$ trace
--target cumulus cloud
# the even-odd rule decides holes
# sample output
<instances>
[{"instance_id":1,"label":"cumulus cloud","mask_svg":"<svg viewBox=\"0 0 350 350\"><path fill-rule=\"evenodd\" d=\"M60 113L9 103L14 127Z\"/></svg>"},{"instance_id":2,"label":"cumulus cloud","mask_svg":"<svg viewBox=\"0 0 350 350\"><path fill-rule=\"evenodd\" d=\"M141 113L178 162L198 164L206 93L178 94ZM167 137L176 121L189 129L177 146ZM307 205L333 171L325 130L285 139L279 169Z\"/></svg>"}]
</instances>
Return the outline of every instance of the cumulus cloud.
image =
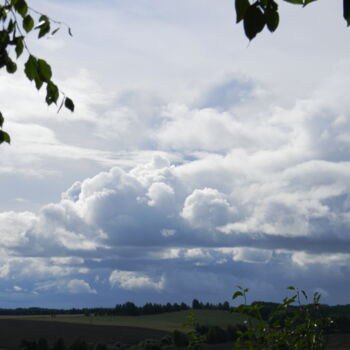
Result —
<instances>
[{"instance_id":1,"label":"cumulus cloud","mask_svg":"<svg viewBox=\"0 0 350 350\"><path fill-rule=\"evenodd\" d=\"M124 289L132 290L135 289L149 289L162 290L165 284L165 280L163 276L162 276L156 281L145 274L131 271L113 270L109 278L109 282L113 288L116 285Z\"/></svg>"},{"instance_id":2,"label":"cumulus cloud","mask_svg":"<svg viewBox=\"0 0 350 350\"><path fill-rule=\"evenodd\" d=\"M175 5L157 1L146 8L141 3L108 5L108 11L96 7L97 1L88 5L74 4L68 15L84 34L91 26L85 25L99 13L105 20L100 27L79 40L78 48L62 51L75 62L57 75L77 103L77 112L72 115L64 114L57 118L56 113L37 103L36 91L28 93L24 81L5 77L0 88L9 117L5 127L14 137L12 147L1 148L2 199L0 218L0 280L4 290L13 290L14 285L39 294L54 291L59 294L99 296L101 291L109 303L132 296L143 302L158 290L157 298L192 299L194 295L214 299L230 293L233 284L249 284L267 297L276 298L276 284L304 284L314 290L315 286L340 302L348 302L348 295L339 287L349 276L350 189L348 180L350 143L348 62L339 63L327 45L306 52L313 38L302 35L296 44L294 30L289 38L284 28L281 33L302 50L287 48L273 35L273 46L263 39L247 50L245 38L232 32L232 15L227 16L230 4L200 6L195 2L181 1ZM104 64L96 66L97 54L102 51L100 36L127 32L129 38L119 37L104 56ZM57 46L41 42L58 66L64 61L58 49L70 45L62 39ZM54 13L65 14L59 3L40 2ZM291 12L304 26L297 27L301 32L310 26L301 13ZM317 34L329 35L323 27L318 27ZM326 2L318 14L329 13ZM187 13L190 19L183 27L183 14ZM290 61L299 68L290 71ZM331 45L341 46L332 39Z\"/></svg>"}]
</instances>

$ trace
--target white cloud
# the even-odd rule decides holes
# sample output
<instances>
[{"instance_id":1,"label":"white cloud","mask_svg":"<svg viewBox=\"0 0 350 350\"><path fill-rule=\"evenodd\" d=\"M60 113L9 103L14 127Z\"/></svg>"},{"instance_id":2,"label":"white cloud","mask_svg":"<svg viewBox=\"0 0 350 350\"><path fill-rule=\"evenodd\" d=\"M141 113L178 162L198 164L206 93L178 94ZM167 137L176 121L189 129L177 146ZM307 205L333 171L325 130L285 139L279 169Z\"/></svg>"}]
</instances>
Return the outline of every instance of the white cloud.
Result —
<instances>
[{"instance_id":1,"label":"white cloud","mask_svg":"<svg viewBox=\"0 0 350 350\"><path fill-rule=\"evenodd\" d=\"M60 280L54 281L56 280L50 281L37 283L35 287L35 291L40 293L49 291L53 291L57 293L68 294L97 294L97 291L90 286L86 281L79 279L74 279L70 280Z\"/></svg>"},{"instance_id":2,"label":"white cloud","mask_svg":"<svg viewBox=\"0 0 350 350\"><path fill-rule=\"evenodd\" d=\"M224 224L235 216L235 209L231 206L226 198L225 194L218 192L216 189L208 188L196 189L186 198L181 214L181 216L190 222L194 227L211 228L216 228L216 227Z\"/></svg>"},{"instance_id":3,"label":"white cloud","mask_svg":"<svg viewBox=\"0 0 350 350\"><path fill-rule=\"evenodd\" d=\"M121 288L130 290L139 289L149 289L162 290L165 285L165 280L163 276L162 276L156 280L142 273L140 273L131 271L113 270L109 278L109 282L112 287L117 286Z\"/></svg>"},{"instance_id":4,"label":"white cloud","mask_svg":"<svg viewBox=\"0 0 350 350\"><path fill-rule=\"evenodd\" d=\"M89 284L83 280L73 279L74 280L70 280L67 284L67 291L72 294L80 294L84 293L97 294L96 290L91 288Z\"/></svg>"}]
</instances>

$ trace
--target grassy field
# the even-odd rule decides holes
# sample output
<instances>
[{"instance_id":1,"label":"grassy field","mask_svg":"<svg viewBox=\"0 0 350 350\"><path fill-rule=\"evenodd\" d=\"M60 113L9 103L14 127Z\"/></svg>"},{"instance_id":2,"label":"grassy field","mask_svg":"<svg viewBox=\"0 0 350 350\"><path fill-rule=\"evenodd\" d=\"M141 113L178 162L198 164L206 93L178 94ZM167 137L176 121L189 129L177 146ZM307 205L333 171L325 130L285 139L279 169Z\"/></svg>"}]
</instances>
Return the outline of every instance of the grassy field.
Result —
<instances>
[{"instance_id":1,"label":"grassy field","mask_svg":"<svg viewBox=\"0 0 350 350\"><path fill-rule=\"evenodd\" d=\"M159 338L175 329L181 329L185 321L189 311L176 312L145 316L105 316L63 315L58 315L53 318L49 316L0 316L0 349L5 349L12 350L18 349L20 339L27 338L37 339L43 336L49 340L50 344L59 337L64 338L66 343L69 344L78 337L92 343L100 342L110 344L120 340L124 343L136 343L141 340L148 338ZM245 320L238 314L225 311L209 310L196 310L195 315L197 322L201 324L225 326L229 324L241 323ZM326 350L343 350L350 349L350 334L335 334L329 336L329 345ZM231 350L233 343L223 344L205 345L204 350ZM173 348L173 350L185 350L181 348Z\"/></svg>"},{"instance_id":2,"label":"grassy field","mask_svg":"<svg viewBox=\"0 0 350 350\"><path fill-rule=\"evenodd\" d=\"M29 320L46 321L65 322L83 324L96 325L125 326L146 328L166 331L170 331L183 328L183 323L186 322L189 311L180 311L153 315L131 316L95 316L73 315L58 315L53 318L50 316L1 316L0 319L16 319ZM206 325L215 325L225 327L230 324L242 323L244 319L242 316L236 313L231 313L227 311L211 310L195 310L195 319L199 324Z\"/></svg>"}]
</instances>

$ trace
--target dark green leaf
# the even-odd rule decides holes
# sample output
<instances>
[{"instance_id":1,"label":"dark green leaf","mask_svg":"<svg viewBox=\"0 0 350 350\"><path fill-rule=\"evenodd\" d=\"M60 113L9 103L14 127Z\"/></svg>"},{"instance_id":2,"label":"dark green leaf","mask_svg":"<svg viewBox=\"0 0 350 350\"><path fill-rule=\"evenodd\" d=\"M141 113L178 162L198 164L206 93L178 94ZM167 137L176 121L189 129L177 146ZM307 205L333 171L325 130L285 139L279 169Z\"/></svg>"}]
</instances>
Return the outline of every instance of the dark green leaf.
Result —
<instances>
[{"instance_id":1,"label":"dark green leaf","mask_svg":"<svg viewBox=\"0 0 350 350\"><path fill-rule=\"evenodd\" d=\"M24 18L26 15L28 11L28 6L25 0L17 0L14 5L15 10Z\"/></svg>"},{"instance_id":2,"label":"dark green leaf","mask_svg":"<svg viewBox=\"0 0 350 350\"><path fill-rule=\"evenodd\" d=\"M51 68L49 64L44 60L43 59L39 59L37 60L37 64L38 72L39 76L43 81L48 82L51 80L52 74Z\"/></svg>"},{"instance_id":3,"label":"dark green leaf","mask_svg":"<svg viewBox=\"0 0 350 350\"><path fill-rule=\"evenodd\" d=\"M25 69L24 71L28 79L31 81L37 77L38 76L37 67L37 60L34 56L30 55L28 58L27 62L25 64Z\"/></svg>"},{"instance_id":4,"label":"dark green leaf","mask_svg":"<svg viewBox=\"0 0 350 350\"><path fill-rule=\"evenodd\" d=\"M15 62L14 62L10 59L9 59L6 64L6 69L8 73L12 74L16 72L17 68L17 66Z\"/></svg>"},{"instance_id":5,"label":"dark green leaf","mask_svg":"<svg viewBox=\"0 0 350 350\"><path fill-rule=\"evenodd\" d=\"M27 33L31 31L32 30L34 26L34 22L33 18L29 15L26 15L23 20L23 27Z\"/></svg>"},{"instance_id":6,"label":"dark green leaf","mask_svg":"<svg viewBox=\"0 0 350 350\"><path fill-rule=\"evenodd\" d=\"M310 3L315 1L317 0L304 0L304 7Z\"/></svg>"},{"instance_id":7,"label":"dark green leaf","mask_svg":"<svg viewBox=\"0 0 350 350\"><path fill-rule=\"evenodd\" d=\"M284 0L284 1L295 4L301 4L302 5L303 4L303 0Z\"/></svg>"},{"instance_id":8,"label":"dark green leaf","mask_svg":"<svg viewBox=\"0 0 350 350\"><path fill-rule=\"evenodd\" d=\"M343 0L343 14L345 21L346 19L347 25L348 26L350 26L350 0Z\"/></svg>"},{"instance_id":9,"label":"dark green leaf","mask_svg":"<svg viewBox=\"0 0 350 350\"><path fill-rule=\"evenodd\" d=\"M59 96L59 92L58 88L53 82L49 81L47 84L47 90L46 99L46 103L49 105L57 102Z\"/></svg>"},{"instance_id":10,"label":"dark green leaf","mask_svg":"<svg viewBox=\"0 0 350 350\"><path fill-rule=\"evenodd\" d=\"M11 141L10 137L8 133L2 130L0 130L0 144L4 142L10 143Z\"/></svg>"},{"instance_id":11,"label":"dark green leaf","mask_svg":"<svg viewBox=\"0 0 350 350\"><path fill-rule=\"evenodd\" d=\"M233 294L232 298L233 300L240 296L243 296L243 293L241 291L237 291Z\"/></svg>"},{"instance_id":12,"label":"dark green leaf","mask_svg":"<svg viewBox=\"0 0 350 350\"><path fill-rule=\"evenodd\" d=\"M277 28L279 23L279 15L277 11L267 10L265 13L266 22L267 26L270 31L270 32L274 32Z\"/></svg>"},{"instance_id":13,"label":"dark green leaf","mask_svg":"<svg viewBox=\"0 0 350 350\"><path fill-rule=\"evenodd\" d=\"M4 122L4 118L1 112L0 113L0 129L2 127Z\"/></svg>"},{"instance_id":14,"label":"dark green leaf","mask_svg":"<svg viewBox=\"0 0 350 350\"><path fill-rule=\"evenodd\" d=\"M1 30L0 33L0 47L3 49L5 49L8 44L9 46L10 40L10 38L8 32L5 30Z\"/></svg>"},{"instance_id":15,"label":"dark green leaf","mask_svg":"<svg viewBox=\"0 0 350 350\"><path fill-rule=\"evenodd\" d=\"M34 78L35 82L35 83L37 90L40 90L41 86L42 88L43 82L38 75Z\"/></svg>"},{"instance_id":16,"label":"dark green leaf","mask_svg":"<svg viewBox=\"0 0 350 350\"><path fill-rule=\"evenodd\" d=\"M244 27L245 33L249 40L252 40L258 33L262 31L265 25L265 17L261 10L257 7L257 6L254 5L250 6L246 12L244 19Z\"/></svg>"},{"instance_id":17,"label":"dark green leaf","mask_svg":"<svg viewBox=\"0 0 350 350\"><path fill-rule=\"evenodd\" d=\"M66 97L65 99L65 103L64 103L66 108L73 112L74 112L74 108L75 108L73 101L70 98Z\"/></svg>"},{"instance_id":18,"label":"dark green leaf","mask_svg":"<svg viewBox=\"0 0 350 350\"><path fill-rule=\"evenodd\" d=\"M16 45L15 49L17 57L17 58L23 53L24 45L23 41L23 37L17 37L16 40Z\"/></svg>"},{"instance_id":19,"label":"dark green leaf","mask_svg":"<svg viewBox=\"0 0 350 350\"><path fill-rule=\"evenodd\" d=\"M7 31L10 33L14 30L16 26L15 22L11 19L9 22L8 26L7 27Z\"/></svg>"},{"instance_id":20,"label":"dark green leaf","mask_svg":"<svg viewBox=\"0 0 350 350\"><path fill-rule=\"evenodd\" d=\"M235 6L237 19L236 21L237 23L244 19L245 14L250 5L249 1L247 0L235 0Z\"/></svg>"},{"instance_id":21,"label":"dark green leaf","mask_svg":"<svg viewBox=\"0 0 350 350\"><path fill-rule=\"evenodd\" d=\"M50 23L48 22L44 22L44 24L42 24L39 28L39 32L38 37L39 39L44 36L50 32Z\"/></svg>"}]
</instances>

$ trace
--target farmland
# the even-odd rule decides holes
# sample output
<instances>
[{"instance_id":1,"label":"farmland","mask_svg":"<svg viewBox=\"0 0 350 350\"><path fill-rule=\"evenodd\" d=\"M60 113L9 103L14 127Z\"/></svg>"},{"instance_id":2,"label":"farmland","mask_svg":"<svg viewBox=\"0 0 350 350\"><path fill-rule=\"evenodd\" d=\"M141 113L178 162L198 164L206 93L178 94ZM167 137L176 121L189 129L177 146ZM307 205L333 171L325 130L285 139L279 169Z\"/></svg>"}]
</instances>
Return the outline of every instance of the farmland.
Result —
<instances>
[{"instance_id":1,"label":"farmland","mask_svg":"<svg viewBox=\"0 0 350 350\"><path fill-rule=\"evenodd\" d=\"M176 329L183 329L183 324L186 320L189 311L176 312L153 315L131 316L90 316L78 315L36 316L0 316L0 349L17 349L21 339L38 339L44 336L51 344L58 338L62 337L67 345L71 343L77 338L85 339L88 343L100 343L113 344L119 341L123 343L134 344L147 338L154 338L158 339L170 333ZM221 327L225 327L230 324L240 323L245 320L239 314L216 310L195 310L194 314L197 322L201 324L212 325L217 325ZM329 336L329 343L328 350L344 350L349 348L350 340L350 334L337 334ZM228 350L232 349L233 342L224 344L204 345L204 349L209 350Z\"/></svg>"},{"instance_id":2,"label":"farmland","mask_svg":"<svg viewBox=\"0 0 350 350\"><path fill-rule=\"evenodd\" d=\"M31 316L1 316L0 321L4 319L11 319L31 321L36 321L59 322L80 324L100 326L120 326L135 327L153 329L169 332L174 330L183 328L183 324L186 320L189 311L178 311L180 312L175 312L152 315L130 316L95 316L73 315L58 315L54 317L49 315ZM216 325L222 327L232 324L231 325L244 322L244 317L237 313L231 313L227 311L215 310L195 310L194 313L196 322L207 325Z\"/></svg>"}]
</instances>

